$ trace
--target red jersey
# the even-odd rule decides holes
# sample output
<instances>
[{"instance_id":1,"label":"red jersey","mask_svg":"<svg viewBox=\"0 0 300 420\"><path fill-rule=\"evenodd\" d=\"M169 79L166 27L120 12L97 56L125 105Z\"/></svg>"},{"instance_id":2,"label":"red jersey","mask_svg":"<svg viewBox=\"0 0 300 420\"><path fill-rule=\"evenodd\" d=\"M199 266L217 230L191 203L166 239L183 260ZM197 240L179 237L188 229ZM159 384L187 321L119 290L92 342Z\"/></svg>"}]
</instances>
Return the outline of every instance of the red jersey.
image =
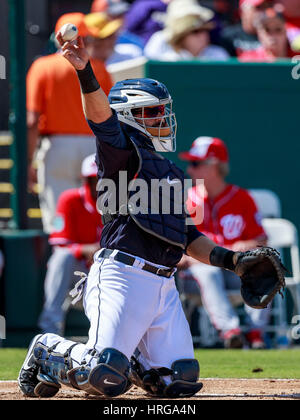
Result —
<instances>
[{"instance_id":1,"label":"red jersey","mask_svg":"<svg viewBox=\"0 0 300 420\"><path fill-rule=\"evenodd\" d=\"M259 48L247 51L242 52L239 56L238 59L243 62L273 62L279 59L273 56L264 49L264 47L260 46ZM285 58L292 58L296 53L289 47L288 46L287 57L282 57Z\"/></svg>"},{"instance_id":2,"label":"red jersey","mask_svg":"<svg viewBox=\"0 0 300 420\"><path fill-rule=\"evenodd\" d=\"M89 189L86 184L80 188L67 190L62 193L58 201L54 223L54 231L50 236L49 241L51 245L66 246L70 248L74 256L79 259L82 259L81 245L86 244L93 244L99 242L103 225L102 224L101 216L96 209L96 202L92 197Z\"/></svg>"},{"instance_id":3,"label":"red jersey","mask_svg":"<svg viewBox=\"0 0 300 420\"><path fill-rule=\"evenodd\" d=\"M209 199L205 193L201 192L201 189L196 187L191 188L188 193L187 208L192 218L195 217L195 206L202 206L201 218L203 222L195 220L194 221L199 231L200 231L219 245L228 247L238 241L244 241L259 238L266 238L266 235L261 224L261 218L254 201L247 191L235 185L228 185L222 193L213 200Z\"/></svg>"}]
</instances>

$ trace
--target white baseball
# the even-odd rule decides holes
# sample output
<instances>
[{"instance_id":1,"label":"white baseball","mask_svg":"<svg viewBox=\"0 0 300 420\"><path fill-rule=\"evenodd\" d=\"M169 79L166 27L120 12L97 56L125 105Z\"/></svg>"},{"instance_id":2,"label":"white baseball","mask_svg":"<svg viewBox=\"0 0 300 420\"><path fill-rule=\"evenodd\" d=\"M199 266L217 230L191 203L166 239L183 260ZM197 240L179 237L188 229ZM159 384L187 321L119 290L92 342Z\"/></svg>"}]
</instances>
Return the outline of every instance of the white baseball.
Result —
<instances>
[{"instance_id":1,"label":"white baseball","mask_svg":"<svg viewBox=\"0 0 300 420\"><path fill-rule=\"evenodd\" d=\"M61 27L59 31L61 34L64 42L71 41L75 40L76 39L78 35L78 31L77 27L73 24L69 23L67 23Z\"/></svg>"}]
</instances>

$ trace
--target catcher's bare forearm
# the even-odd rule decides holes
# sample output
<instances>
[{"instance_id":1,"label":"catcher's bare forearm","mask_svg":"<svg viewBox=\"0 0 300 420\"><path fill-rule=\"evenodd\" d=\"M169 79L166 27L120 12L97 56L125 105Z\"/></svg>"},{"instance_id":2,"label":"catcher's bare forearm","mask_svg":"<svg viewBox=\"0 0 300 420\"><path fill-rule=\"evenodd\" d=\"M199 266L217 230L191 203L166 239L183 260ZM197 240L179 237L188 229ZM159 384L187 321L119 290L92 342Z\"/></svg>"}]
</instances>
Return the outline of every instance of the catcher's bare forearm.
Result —
<instances>
[{"instance_id":1,"label":"catcher's bare forearm","mask_svg":"<svg viewBox=\"0 0 300 420\"><path fill-rule=\"evenodd\" d=\"M208 265L212 265L231 270L234 270L234 252L225 248L220 247L214 242L205 236L201 236L194 241L188 246L187 250L187 254L197 260Z\"/></svg>"},{"instance_id":2,"label":"catcher's bare forearm","mask_svg":"<svg viewBox=\"0 0 300 420\"><path fill-rule=\"evenodd\" d=\"M109 103L105 94L100 87L97 91L87 94L82 94L82 102L84 114L87 119L96 123L100 123L107 120L112 114L111 107L110 109Z\"/></svg>"},{"instance_id":3,"label":"catcher's bare forearm","mask_svg":"<svg viewBox=\"0 0 300 420\"><path fill-rule=\"evenodd\" d=\"M86 118L96 123L100 123L107 120L112 114L112 113L108 99L104 92L100 86L95 76L89 61L86 66L83 70L77 70L77 74L80 82L82 94L82 101L84 113Z\"/></svg>"}]
</instances>

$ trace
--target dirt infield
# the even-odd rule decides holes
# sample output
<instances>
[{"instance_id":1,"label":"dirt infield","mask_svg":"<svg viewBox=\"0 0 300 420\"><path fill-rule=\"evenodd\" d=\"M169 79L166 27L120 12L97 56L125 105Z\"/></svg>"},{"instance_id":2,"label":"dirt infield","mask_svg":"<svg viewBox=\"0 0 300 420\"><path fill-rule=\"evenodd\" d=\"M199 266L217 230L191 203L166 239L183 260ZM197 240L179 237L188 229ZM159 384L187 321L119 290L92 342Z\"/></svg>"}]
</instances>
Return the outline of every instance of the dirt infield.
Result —
<instances>
[{"instance_id":1,"label":"dirt infield","mask_svg":"<svg viewBox=\"0 0 300 420\"><path fill-rule=\"evenodd\" d=\"M288 380L264 379L202 379L204 385L201 391L189 400L274 400L287 399L289 400L300 399L300 380L286 379ZM26 399L19 390L16 381L0 382L0 400L22 400ZM95 399L103 400L106 397L101 397L89 396L84 392L73 390L64 386L55 397L54 399L61 400L68 400L72 399L76 400ZM144 391L136 387L132 387L125 395L121 395L123 400L144 400L149 398Z\"/></svg>"}]
</instances>

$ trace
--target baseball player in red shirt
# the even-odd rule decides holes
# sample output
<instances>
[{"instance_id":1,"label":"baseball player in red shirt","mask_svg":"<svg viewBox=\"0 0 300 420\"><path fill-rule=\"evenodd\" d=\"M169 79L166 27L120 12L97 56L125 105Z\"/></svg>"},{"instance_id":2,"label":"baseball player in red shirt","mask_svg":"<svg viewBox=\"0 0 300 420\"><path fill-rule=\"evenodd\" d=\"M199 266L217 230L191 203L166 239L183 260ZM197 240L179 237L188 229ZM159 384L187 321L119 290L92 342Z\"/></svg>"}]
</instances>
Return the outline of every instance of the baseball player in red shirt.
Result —
<instances>
[{"instance_id":1,"label":"baseball player in red shirt","mask_svg":"<svg viewBox=\"0 0 300 420\"><path fill-rule=\"evenodd\" d=\"M80 188L67 190L61 194L57 205L56 216L54 220L55 231L50 235L49 243L54 246L53 253L48 262L48 268L45 281L45 301L43 310L39 320L39 326L43 332L48 331L52 333L59 334L63 333L66 312L63 308L63 304L68 292L77 278L74 275L74 271L80 271L87 272L89 267L92 263L93 255L100 248L99 244L102 227L101 217L96 208L96 199L97 167L95 161L95 153L83 159L81 173L84 182Z\"/></svg>"},{"instance_id":2,"label":"baseball player in red shirt","mask_svg":"<svg viewBox=\"0 0 300 420\"><path fill-rule=\"evenodd\" d=\"M236 251L244 251L265 244L267 238L260 221L260 217L255 203L247 191L235 185L229 184L224 180L229 171L228 159L228 152L226 146L222 140L210 137L198 137L193 143L190 151L181 153L180 158L189 162L187 171L195 184L197 179L203 179L205 184L195 185L188 191L187 207L198 229L217 244ZM186 261L192 274L200 286L203 304L213 324L219 332L224 341L225 346L233 348L242 347L244 343L239 318L232 307L225 289L239 289L241 280L232 272L216 267L205 265L185 256ZM262 348L264 344L262 337L263 328L269 320L269 309L258 311L245 305L249 330L246 336L251 348ZM195 208L202 206L202 211L196 215Z\"/></svg>"}]
</instances>

